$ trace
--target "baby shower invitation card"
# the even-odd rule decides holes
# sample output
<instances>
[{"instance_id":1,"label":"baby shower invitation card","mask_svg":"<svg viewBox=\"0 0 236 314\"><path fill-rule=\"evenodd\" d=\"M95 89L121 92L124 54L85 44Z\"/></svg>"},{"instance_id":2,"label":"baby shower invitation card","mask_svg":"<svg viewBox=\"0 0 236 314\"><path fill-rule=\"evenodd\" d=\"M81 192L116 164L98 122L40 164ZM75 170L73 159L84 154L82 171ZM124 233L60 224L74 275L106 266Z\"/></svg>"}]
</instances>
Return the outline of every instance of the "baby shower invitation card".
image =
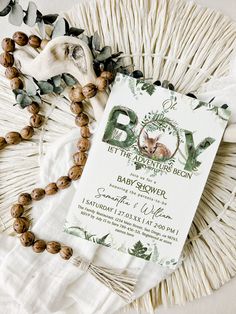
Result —
<instances>
[{"instance_id":1,"label":"baby shower invitation card","mask_svg":"<svg viewBox=\"0 0 236 314\"><path fill-rule=\"evenodd\" d=\"M88 240L152 262L172 268L176 267L211 168L230 114L228 110L181 94L119 73L116 78L101 122L98 127L83 174L80 180L78 191L73 200L65 225L65 232L81 237Z\"/></svg>"}]
</instances>

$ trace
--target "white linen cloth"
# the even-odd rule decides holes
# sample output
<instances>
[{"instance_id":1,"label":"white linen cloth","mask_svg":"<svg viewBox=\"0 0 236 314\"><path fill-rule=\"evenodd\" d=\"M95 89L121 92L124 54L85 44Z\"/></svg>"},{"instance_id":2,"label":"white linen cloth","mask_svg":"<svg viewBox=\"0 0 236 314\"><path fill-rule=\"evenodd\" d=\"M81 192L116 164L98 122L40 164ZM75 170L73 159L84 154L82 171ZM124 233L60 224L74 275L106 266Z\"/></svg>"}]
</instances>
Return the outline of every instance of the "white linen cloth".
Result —
<instances>
[{"instance_id":1,"label":"white linen cloth","mask_svg":"<svg viewBox=\"0 0 236 314\"><path fill-rule=\"evenodd\" d=\"M17 239L0 234L0 304L1 314L47 314L51 313L64 314L92 314L113 313L124 306L125 302L96 279L89 274L82 271L66 261L62 260L59 255L54 256L47 253L35 254L31 248L23 248ZM72 187L53 196L47 197L42 201L35 204L33 212L34 220L32 229L38 237L49 240L57 240L73 247L75 252L91 260L95 263L114 268L127 268L136 270L139 274L139 279L135 291L135 298L140 296L146 292L169 274L168 270L154 264L90 242L62 232L66 214L74 194L79 192L79 182L74 182ZM43 186L56 180L60 175L64 175L72 162L71 156L75 150L75 144L79 137L80 129L73 129L70 133L56 141L47 152L46 156L42 159L40 176L38 186ZM208 101L215 96L214 104L227 103L233 112L231 122L236 122L236 92L236 74L231 74L230 78L220 79L204 86L198 98Z\"/></svg>"},{"instance_id":2,"label":"white linen cloth","mask_svg":"<svg viewBox=\"0 0 236 314\"><path fill-rule=\"evenodd\" d=\"M11 314L19 313L16 310L32 314L63 313L67 314L72 313L83 314L98 313L112 313L126 304L123 300L87 272L85 273L67 261L62 260L59 255L52 255L47 253L35 254L32 249L22 247L16 238L10 238L0 235L0 289L1 293L0 304L1 312ZM33 232L42 239L55 240L71 246L77 254L85 257L98 265L108 266L115 268L123 269L127 267L141 274L135 290L135 298L140 296L158 283L162 279L168 275L169 271L152 263L147 264L144 260L124 254L112 249L104 247L62 232L68 208L75 192L79 192L79 182L74 182L70 188L35 204L34 211ZM71 157L75 149L75 144L80 136L80 129L75 129L54 143L43 160L41 170L39 186L44 186L49 182L53 182L61 175L65 174L72 162ZM14 303L9 309L9 295Z\"/></svg>"}]
</instances>

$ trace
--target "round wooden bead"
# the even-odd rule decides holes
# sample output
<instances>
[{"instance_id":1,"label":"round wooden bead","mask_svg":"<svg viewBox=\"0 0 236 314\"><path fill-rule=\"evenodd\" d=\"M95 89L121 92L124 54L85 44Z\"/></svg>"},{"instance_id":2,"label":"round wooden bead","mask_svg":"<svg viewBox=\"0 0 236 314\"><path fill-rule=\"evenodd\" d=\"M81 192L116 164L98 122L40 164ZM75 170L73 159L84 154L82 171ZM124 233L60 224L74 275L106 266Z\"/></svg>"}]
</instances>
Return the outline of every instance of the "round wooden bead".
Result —
<instances>
[{"instance_id":1,"label":"round wooden bead","mask_svg":"<svg viewBox=\"0 0 236 314\"><path fill-rule=\"evenodd\" d=\"M28 42L28 37L25 33L18 31L19 32L15 32L13 35L13 39L15 42L16 43L20 46L25 46Z\"/></svg>"},{"instance_id":2,"label":"round wooden bead","mask_svg":"<svg viewBox=\"0 0 236 314\"><path fill-rule=\"evenodd\" d=\"M87 154L83 152L78 152L74 154L73 157L74 163L79 166L84 166L87 160Z\"/></svg>"},{"instance_id":3,"label":"round wooden bead","mask_svg":"<svg viewBox=\"0 0 236 314\"><path fill-rule=\"evenodd\" d=\"M71 184L71 179L67 176L63 176L59 178L56 183L58 188L60 189L64 189L68 188Z\"/></svg>"},{"instance_id":4,"label":"round wooden bead","mask_svg":"<svg viewBox=\"0 0 236 314\"><path fill-rule=\"evenodd\" d=\"M91 83L90 83L86 85L82 88L82 92L86 99L87 98L91 98L95 96L97 92L97 88L96 85L95 85Z\"/></svg>"},{"instance_id":5,"label":"round wooden bead","mask_svg":"<svg viewBox=\"0 0 236 314\"><path fill-rule=\"evenodd\" d=\"M101 76L97 78L96 81L96 85L98 90L103 92L104 91L105 91L108 85L108 80L103 77L102 78Z\"/></svg>"},{"instance_id":6,"label":"round wooden bead","mask_svg":"<svg viewBox=\"0 0 236 314\"><path fill-rule=\"evenodd\" d=\"M38 128L42 126L44 119L44 117L42 115L38 114L33 114L30 118L30 125L34 128Z\"/></svg>"},{"instance_id":7,"label":"round wooden bead","mask_svg":"<svg viewBox=\"0 0 236 314\"><path fill-rule=\"evenodd\" d=\"M100 77L104 78L110 82L112 81L114 77L112 73L108 71L103 71L100 76Z\"/></svg>"},{"instance_id":8,"label":"round wooden bead","mask_svg":"<svg viewBox=\"0 0 236 314\"><path fill-rule=\"evenodd\" d=\"M77 146L80 151L80 152L84 152L88 151L90 147L90 143L89 139L85 138L83 138L79 140Z\"/></svg>"},{"instance_id":9,"label":"round wooden bead","mask_svg":"<svg viewBox=\"0 0 236 314\"><path fill-rule=\"evenodd\" d=\"M7 52L5 52L1 54L0 57L0 64L5 67L7 68L8 67L12 67L14 63L14 59L13 55Z\"/></svg>"},{"instance_id":10,"label":"round wooden bead","mask_svg":"<svg viewBox=\"0 0 236 314\"><path fill-rule=\"evenodd\" d=\"M38 36L34 35L30 35L29 38L28 42L31 47L35 48L39 48L41 44L41 40Z\"/></svg>"},{"instance_id":11,"label":"round wooden bead","mask_svg":"<svg viewBox=\"0 0 236 314\"><path fill-rule=\"evenodd\" d=\"M37 103L33 102L33 103L27 106L28 113L29 112L33 114L37 114L40 110L40 105Z\"/></svg>"},{"instance_id":12,"label":"round wooden bead","mask_svg":"<svg viewBox=\"0 0 236 314\"><path fill-rule=\"evenodd\" d=\"M21 141L21 137L20 133L16 132L10 132L6 134L5 139L7 143L7 144L14 145L19 144Z\"/></svg>"},{"instance_id":13,"label":"round wooden bead","mask_svg":"<svg viewBox=\"0 0 236 314\"><path fill-rule=\"evenodd\" d=\"M24 232L20 237L21 244L25 247L28 247L33 245L35 238L34 234L32 233L34 232L28 231L26 232Z\"/></svg>"},{"instance_id":14,"label":"round wooden bead","mask_svg":"<svg viewBox=\"0 0 236 314\"><path fill-rule=\"evenodd\" d=\"M48 242L46 246L46 249L49 253L54 254L58 253L61 249L61 247L60 243L55 241L50 241L52 242Z\"/></svg>"},{"instance_id":15,"label":"round wooden bead","mask_svg":"<svg viewBox=\"0 0 236 314\"><path fill-rule=\"evenodd\" d=\"M43 240L39 240L35 241L32 248L35 253L42 253L46 248L46 242Z\"/></svg>"},{"instance_id":16,"label":"round wooden bead","mask_svg":"<svg viewBox=\"0 0 236 314\"><path fill-rule=\"evenodd\" d=\"M18 77L14 77L16 78L11 79L10 84L12 90L19 89L23 89L23 85L24 87L22 80Z\"/></svg>"},{"instance_id":17,"label":"round wooden bead","mask_svg":"<svg viewBox=\"0 0 236 314\"><path fill-rule=\"evenodd\" d=\"M72 113L76 114L76 115L81 113L83 110L83 106L82 102L72 102L70 106L70 108L72 112Z\"/></svg>"},{"instance_id":18,"label":"round wooden bead","mask_svg":"<svg viewBox=\"0 0 236 314\"><path fill-rule=\"evenodd\" d=\"M19 195L18 199L18 203L24 206L31 204L32 200L31 195L28 193L23 193Z\"/></svg>"},{"instance_id":19,"label":"round wooden bead","mask_svg":"<svg viewBox=\"0 0 236 314\"><path fill-rule=\"evenodd\" d=\"M41 41L40 48L43 50L49 42L51 40L44 39Z\"/></svg>"},{"instance_id":20,"label":"round wooden bead","mask_svg":"<svg viewBox=\"0 0 236 314\"><path fill-rule=\"evenodd\" d=\"M24 207L20 204L14 204L11 209L11 215L13 218L17 218L21 217L24 212Z\"/></svg>"},{"instance_id":21,"label":"round wooden bead","mask_svg":"<svg viewBox=\"0 0 236 314\"><path fill-rule=\"evenodd\" d=\"M71 180L77 180L81 177L83 170L84 169L80 166L75 165L73 166L69 169L68 176Z\"/></svg>"},{"instance_id":22,"label":"round wooden bead","mask_svg":"<svg viewBox=\"0 0 236 314\"><path fill-rule=\"evenodd\" d=\"M41 188L35 188L31 193L31 197L33 200L38 201L44 198L45 194L45 190Z\"/></svg>"},{"instance_id":23,"label":"round wooden bead","mask_svg":"<svg viewBox=\"0 0 236 314\"><path fill-rule=\"evenodd\" d=\"M72 87L69 93L69 97L72 102L80 102L84 100L85 98L85 96L83 95L81 86L75 86L77 87Z\"/></svg>"},{"instance_id":24,"label":"round wooden bead","mask_svg":"<svg viewBox=\"0 0 236 314\"><path fill-rule=\"evenodd\" d=\"M57 185L55 184L57 183L51 183L47 185L45 189L46 196L47 195L53 195L57 193L58 189Z\"/></svg>"},{"instance_id":25,"label":"round wooden bead","mask_svg":"<svg viewBox=\"0 0 236 314\"><path fill-rule=\"evenodd\" d=\"M26 232L29 228L29 226L30 224L28 219L24 217L19 217L21 218L16 218L13 224L13 228L15 232L21 234L19 233L23 233Z\"/></svg>"},{"instance_id":26,"label":"round wooden bead","mask_svg":"<svg viewBox=\"0 0 236 314\"><path fill-rule=\"evenodd\" d=\"M33 135L34 134L34 130L31 126L27 126L23 128L20 132L22 139L26 140L30 139Z\"/></svg>"},{"instance_id":27,"label":"round wooden bead","mask_svg":"<svg viewBox=\"0 0 236 314\"><path fill-rule=\"evenodd\" d=\"M88 126L83 126L82 128L81 126L80 133L83 138L89 138L91 135L90 130Z\"/></svg>"},{"instance_id":28,"label":"round wooden bead","mask_svg":"<svg viewBox=\"0 0 236 314\"><path fill-rule=\"evenodd\" d=\"M4 149L6 147L7 143L4 137L0 137L0 150Z\"/></svg>"},{"instance_id":29,"label":"round wooden bead","mask_svg":"<svg viewBox=\"0 0 236 314\"><path fill-rule=\"evenodd\" d=\"M2 41L2 49L6 52L13 52L15 49L15 42L10 38L4 38Z\"/></svg>"},{"instance_id":30,"label":"round wooden bead","mask_svg":"<svg viewBox=\"0 0 236 314\"><path fill-rule=\"evenodd\" d=\"M59 253L62 258L66 260L69 260L73 254L73 249L67 246L63 246L60 251Z\"/></svg>"},{"instance_id":31,"label":"round wooden bead","mask_svg":"<svg viewBox=\"0 0 236 314\"><path fill-rule=\"evenodd\" d=\"M76 116L75 121L76 125L78 125L80 127L86 126L89 122L89 117L84 113L80 113L80 114Z\"/></svg>"},{"instance_id":32,"label":"round wooden bead","mask_svg":"<svg viewBox=\"0 0 236 314\"><path fill-rule=\"evenodd\" d=\"M17 68L13 67L8 67L7 69L6 67L5 76L9 79L17 78L19 76L19 72Z\"/></svg>"}]
</instances>

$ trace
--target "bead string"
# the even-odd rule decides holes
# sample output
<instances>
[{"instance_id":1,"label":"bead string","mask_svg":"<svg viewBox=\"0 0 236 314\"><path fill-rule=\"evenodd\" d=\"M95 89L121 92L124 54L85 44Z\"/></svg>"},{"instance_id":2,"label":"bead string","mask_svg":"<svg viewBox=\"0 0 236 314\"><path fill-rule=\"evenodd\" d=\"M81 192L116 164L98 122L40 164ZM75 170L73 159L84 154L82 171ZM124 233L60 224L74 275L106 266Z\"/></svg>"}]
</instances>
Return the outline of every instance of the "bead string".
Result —
<instances>
[{"instance_id":1,"label":"bead string","mask_svg":"<svg viewBox=\"0 0 236 314\"><path fill-rule=\"evenodd\" d=\"M70 259L73 254L73 250L70 246L65 246L56 241L47 242L41 239L37 239L32 231L29 231L30 227L30 223L29 219L23 216L25 210L24 206L28 206L34 201L39 201L45 197L56 194L60 190L64 190L70 186L71 182L80 178L87 159L90 143L89 139L91 135L89 128L89 116L83 112L83 101L90 98L94 97L98 91L104 92L113 79L113 73L104 70L97 79L95 84L90 83L82 87L78 85L74 86L69 93L69 97L71 101L70 109L75 116L75 124L80 127L81 138L77 143L78 150L73 156L74 165L69 170L67 176L62 176L55 182L50 183L44 188L36 188L30 193L23 193L19 195L18 202L11 207L11 215L14 219L13 228L16 233L20 235L20 242L25 247L32 246L34 253L40 253L46 250L52 254L59 253L62 258L66 260ZM14 65L14 57L12 53L15 51L16 45L20 46L24 46L28 44L35 49L39 48L44 49L49 40L45 39L41 40L38 36L34 35L28 37L25 33L19 32L15 32L12 38L5 38L2 42L2 47L4 51L0 56L0 64L6 68L5 75L9 79L12 90L17 89L23 89L24 84L20 77L20 71ZM40 105L33 101L26 109L32 114L30 118L29 125L26 126L19 132L12 131L6 134L5 137L0 137L0 150L4 149L7 145L17 145L23 140L29 140L34 135L34 129L40 128L45 121L45 117L40 114Z\"/></svg>"}]
</instances>

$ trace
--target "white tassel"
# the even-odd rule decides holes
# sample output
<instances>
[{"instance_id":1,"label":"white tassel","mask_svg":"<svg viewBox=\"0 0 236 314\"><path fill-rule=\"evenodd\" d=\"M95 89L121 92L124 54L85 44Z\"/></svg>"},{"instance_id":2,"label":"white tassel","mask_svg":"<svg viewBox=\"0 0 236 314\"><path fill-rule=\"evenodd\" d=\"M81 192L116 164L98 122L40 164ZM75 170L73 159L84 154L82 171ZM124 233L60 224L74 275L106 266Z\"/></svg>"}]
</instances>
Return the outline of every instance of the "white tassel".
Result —
<instances>
[{"instance_id":1,"label":"white tassel","mask_svg":"<svg viewBox=\"0 0 236 314\"><path fill-rule=\"evenodd\" d=\"M78 257L72 257L71 260L72 264L80 268L82 271L87 272L87 271L105 285L122 298L128 303L132 302L134 298L133 294L135 286L137 282L137 276L124 272L124 270L116 270L106 267L96 265L84 258Z\"/></svg>"}]
</instances>

